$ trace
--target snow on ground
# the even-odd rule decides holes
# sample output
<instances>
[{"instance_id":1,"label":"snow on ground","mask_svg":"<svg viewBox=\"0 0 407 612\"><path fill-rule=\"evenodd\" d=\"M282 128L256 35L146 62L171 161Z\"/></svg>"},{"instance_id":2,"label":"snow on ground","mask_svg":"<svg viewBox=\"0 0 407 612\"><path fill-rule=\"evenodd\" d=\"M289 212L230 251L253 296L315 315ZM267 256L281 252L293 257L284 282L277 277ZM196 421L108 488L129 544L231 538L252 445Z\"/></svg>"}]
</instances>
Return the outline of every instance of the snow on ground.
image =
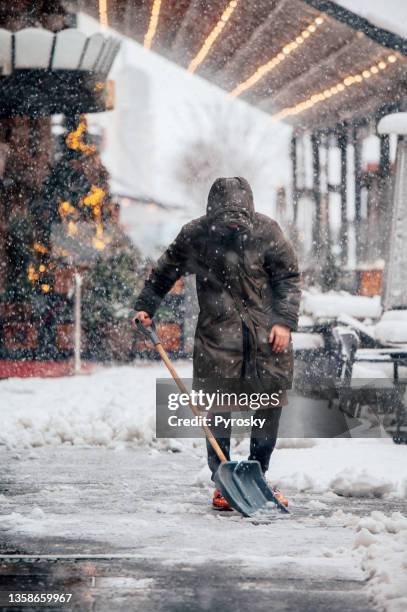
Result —
<instances>
[{"instance_id":1,"label":"snow on ground","mask_svg":"<svg viewBox=\"0 0 407 612\"><path fill-rule=\"evenodd\" d=\"M81 445L97 445L109 447L119 446L129 442L135 445L153 444L155 428L155 378L166 376L166 370L161 363L152 364L140 362L136 366L105 368L98 368L90 375L83 375L74 377L41 379L12 379L0 381L0 409L3 425L0 435L0 442L14 448L64 444ZM191 376L191 366L187 363L177 364L180 376Z\"/></svg>"},{"instance_id":2,"label":"snow on ground","mask_svg":"<svg viewBox=\"0 0 407 612\"><path fill-rule=\"evenodd\" d=\"M196 563L203 563L210 555L210 541L222 541L227 552L223 560L266 573L281 568L296 575L320 575L331 581L341 571L350 581L352 576L369 576L368 592L380 609L400 612L407 607L407 519L403 508L407 496L407 446L395 445L390 439L310 439L296 438L280 440L272 461L270 479L290 495L296 512L307 498L308 516L293 517L274 526L260 525L263 545L251 522L243 521L236 541L237 516L226 523L207 512L212 486L205 460L203 440L155 440L155 377L165 377L164 365L138 362L130 366L97 368L91 375L54 379L12 379L0 381L0 408L1 412L0 451L9 453L10 482L16 482L20 495L1 496L0 531L22 537L51 538L72 538L72 532L107 543L115 549L121 546L146 547L150 558L159 555L163 563L179 563L188 550ZM233 457L245 457L249 440L240 440L233 443ZM24 488L43 476L49 462L47 481L40 489L25 493ZM85 498L87 507L78 514L59 514L65 503L77 510ZM271 541L282 548L274 564L269 554ZM162 502L139 498L152 487L155 496L162 494ZM191 376L191 363L177 363L181 376ZM85 462L82 493L78 488L78 471ZM144 466L151 476L151 486L140 479ZM115 480L113 467L119 460L121 467L120 481ZM70 465L65 481L61 476L63 465ZM96 488L97 474L108 483ZM132 507L138 508L137 514L126 515ZM159 546L160 537L172 544ZM395 507L403 512L388 512ZM336 509L350 507L351 512ZM326 541L320 530L326 529ZM371 511L371 507L387 512Z\"/></svg>"},{"instance_id":3,"label":"snow on ground","mask_svg":"<svg viewBox=\"0 0 407 612\"><path fill-rule=\"evenodd\" d=\"M407 468L406 456L407 447L395 445L390 439L319 439L314 446L309 448L281 448L273 457L273 477L279 486L297 491L310 491L328 495L332 492L349 497L382 497L386 495L402 498L406 498Z\"/></svg>"},{"instance_id":4,"label":"snow on ground","mask_svg":"<svg viewBox=\"0 0 407 612\"><path fill-rule=\"evenodd\" d=\"M97 368L92 374L73 377L41 379L11 379L0 381L0 407L2 422L0 443L14 450L60 445L80 447L89 445L120 449L125 446L146 446L166 450L179 451L194 444L193 440L155 439L155 379L167 376L162 363L137 362L131 366ZM331 491L349 496L406 496L407 476L406 447L396 445L389 439L314 439L292 438L279 441L279 451L273 456L273 478L283 487L298 491L327 492ZM248 454L248 439L236 441L234 453L242 457ZM191 363L184 360L176 365L180 376L191 377Z\"/></svg>"},{"instance_id":5,"label":"snow on ground","mask_svg":"<svg viewBox=\"0 0 407 612\"><path fill-rule=\"evenodd\" d=\"M355 526L357 532L353 546L360 551L362 556L362 568L367 572L369 579L369 588L376 604L390 612L404 612L407 608L407 518L399 512L395 512L388 516L379 511L373 511L370 516L360 519Z\"/></svg>"},{"instance_id":6,"label":"snow on ground","mask_svg":"<svg viewBox=\"0 0 407 612\"><path fill-rule=\"evenodd\" d=\"M94 567L97 562L93 557L114 555L133 560L140 578L152 580L155 589L164 583L168 590L162 602L155 593L154 610L194 610L225 609L262 611L273 609L273 597L284 603L284 609L322 611L327 610L356 612L368 610L368 594L365 590L365 576L359 556L353 549L354 531L346 525L348 518L345 512L329 516L337 507L335 500L326 500L324 509L309 495L291 496L292 516L282 515L275 510L253 519L244 519L236 513L217 513L210 508L210 491L193 483L203 459L203 453L191 448L182 453L159 452L155 449L139 448L115 450L102 448L42 447L31 460L29 451L22 451L19 459L9 460L0 448L0 459L7 467L0 480L7 493L1 503L0 530L2 548L29 555L89 556ZM186 590L203 599L200 603L190 602L184 590L177 604L169 605L180 578ZM111 562L111 576L120 576L120 566ZM134 601L127 609L146 610ZM250 602L242 600L250 591ZM110 609L125 609L113 604ZM108 610L102 605L93 609Z\"/></svg>"}]
</instances>

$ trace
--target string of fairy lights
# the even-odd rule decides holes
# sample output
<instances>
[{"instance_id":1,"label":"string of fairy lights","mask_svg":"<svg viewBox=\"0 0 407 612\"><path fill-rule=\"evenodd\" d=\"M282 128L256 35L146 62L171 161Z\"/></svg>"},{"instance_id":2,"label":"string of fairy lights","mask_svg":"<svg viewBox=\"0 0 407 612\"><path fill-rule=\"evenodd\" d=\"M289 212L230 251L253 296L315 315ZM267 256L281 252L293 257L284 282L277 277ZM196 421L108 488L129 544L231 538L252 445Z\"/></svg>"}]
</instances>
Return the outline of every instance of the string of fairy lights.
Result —
<instances>
[{"instance_id":1,"label":"string of fairy lights","mask_svg":"<svg viewBox=\"0 0 407 612\"><path fill-rule=\"evenodd\" d=\"M226 7L217 23L205 39L203 44L197 54L191 61L187 69L189 73L194 73L198 67L206 58L215 42L222 32L222 31L231 17L238 5L238 0L231 0Z\"/></svg>"},{"instance_id":2,"label":"string of fairy lights","mask_svg":"<svg viewBox=\"0 0 407 612\"><path fill-rule=\"evenodd\" d=\"M107 4L107 0L99 0L99 19L100 23L103 28L108 27L108 19Z\"/></svg>"},{"instance_id":3,"label":"string of fairy lights","mask_svg":"<svg viewBox=\"0 0 407 612\"><path fill-rule=\"evenodd\" d=\"M257 68L253 74L234 88L230 93L231 96L236 97L256 84L267 74L273 70L282 62L287 59L290 55L307 41L312 35L316 33L318 29L324 22L323 16L318 16L291 41L284 46L277 54L268 61Z\"/></svg>"},{"instance_id":4,"label":"string of fairy lights","mask_svg":"<svg viewBox=\"0 0 407 612\"><path fill-rule=\"evenodd\" d=\"M293 106L284 108L272 116L273 121L278 121L290 116L299 114L328 99L344 92L350 87L360 85L368 79L379 75L390 65L395 63L398 59L395 54L391 54L386 57L367 67L359 73L349 75L329 87L313 93L308 97ZM287 43L272 57L266 62L257 67L255 71L247 78L236 85L230 92L230 96L237 97L254 86L301 47L329 21L320 14L291 40ZM239 4L239 0L230 0L225 6L220 17L189 64L187 70L191 75L203 63ZM144 39L144 48L151 49L157 30L163 0L152 0L149 24ZM107 0L99 0L99 18L102 26L108 26Z\"/></svg>"},{"instance_id":5,"label":"string of fairy lights","mask_svg":"<svg viewBox=\"0 0 407 612\"><path fill-rule=\"evenodd\" d=\"M358 86L368 79L376 77L383 71L396 62L398 58L395 54L390 54L389 56L366 68L361 73L350 74L330 87L314 93L302 101L291 107L287 107L272 116L273 121L277 121L282 120L289 116L296 115L310 109L312 107L332 97L340 94L346 91L349 87Z\"/></svg>"},{"instance_id":6,"label":"string of fairy lights","mask_svg":"<svg viewBox=\"0 0 407 612\"><path fill-rule=\"evenodd\" d=\"M67 234L71 238L77 236L79 231L79 223L81 216L81 208L89 208L95 227L91 242L93 249L100 251L104 250L111 240L111 236L106 234L103 221L103 209L106 203L107 191L100 186L92 184L89 191L81 197L75 207L69 200L59 200L58 205L58 212ZM55 267L54 263L49 260L49 248L39 242L34 242L33 249L39 261L30 263L27 270L27 277L30 282L39 286L43 293L48 293L52 287L46 279ZM86 142L87 125L85 117L81 116L77 127L68 133L65 138L65 142L68 149L79 152L85 156L91 156L97 152L96 145ZM66 257L71 254L64 249L60 248L54 250L61 256Z\"/></svg>"},{"instance_id":7,"label":"string of fairy lights","mask_svg":"<svg viewBox=\"0 0 407 612\"><path fill-rule=\"evenodd\" d=\"M80 199L79 206L88 207L90 208L95 225L95 233L92 239L92 246L97 250L103 250L110 239L105 236L102 215L102 209L105 198L107 194L104 189L95 185L91 185L90 191ZM82 115L77 128L68 133L65 139L66 144L69 149L80 152L87 156L94 154L97 150L95 145L87 143L84 139L87 129L86 118ZM61 218L67 227L67 234L72 237L78 233L77 220L79 217L79 210L73 206L68 200L60 202L58 210Z\"/></svg>"},{"instance_id":8,"label":"string of fairy lights","mask_svg":"<svg viewBox=\"0 0 407 612\"><path fill-rule=\"evenodd\" d=\"M153 0L149 24L148 29L145 35L144 42L144 47L147 49L151 49L153 39L156 33L161 7L161 0Z\"/></svg>"}]
</instances>

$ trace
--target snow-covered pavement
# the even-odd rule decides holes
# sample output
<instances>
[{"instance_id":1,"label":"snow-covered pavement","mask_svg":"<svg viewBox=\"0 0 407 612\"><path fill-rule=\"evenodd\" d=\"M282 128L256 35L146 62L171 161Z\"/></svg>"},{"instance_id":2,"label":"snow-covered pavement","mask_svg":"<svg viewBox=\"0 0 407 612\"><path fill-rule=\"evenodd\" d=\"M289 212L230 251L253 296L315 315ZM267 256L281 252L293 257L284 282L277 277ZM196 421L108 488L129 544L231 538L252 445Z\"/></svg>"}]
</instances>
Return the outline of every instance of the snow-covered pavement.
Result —
<instances>
[{"instance_id":1,"label":"snow-covered pavement","mask_svg":"<svg viewBox=\"0 0 407 612\"><path fill-rule=\"evenodd\" d=\"M154 378L163 374L161 364L102 369L87 377L41 380L10 380L0 382L1 429L0 530L3 555L58 556L58 562L51 559L17 561L9 558L0 565L3 592L19 582L72 589L77 609L198 610L220 609L253 610L365 610L380 609L398 612L407 609L407 477L406 446L396 446L389 440L281 440L269 475L290 497L292 513L288 518L273 511L252 519L243 519L236 513L218 514L210 508L211 488L201 440L157 441L154 436ZM234 446L234 455L244 454L247 440ZM178 367L182 375L188 375L191 367L185 363Z\"/></svg>"}]
</instances>

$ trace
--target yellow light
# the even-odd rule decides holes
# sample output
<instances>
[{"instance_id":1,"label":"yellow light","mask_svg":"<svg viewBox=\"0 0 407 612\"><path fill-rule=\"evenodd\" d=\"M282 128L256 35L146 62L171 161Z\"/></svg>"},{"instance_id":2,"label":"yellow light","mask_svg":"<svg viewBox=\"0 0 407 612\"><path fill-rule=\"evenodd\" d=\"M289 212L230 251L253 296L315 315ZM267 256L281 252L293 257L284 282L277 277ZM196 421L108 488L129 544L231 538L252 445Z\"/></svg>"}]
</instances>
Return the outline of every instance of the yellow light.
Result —
<instances>
[{"instance_id":1,"label":"yellow light","mask_svg":"<svg viewBox=\"0 0 407 612\"><path fill-rule=\"evenodd\" d=\"M44 264L40 264L39 269L40 272L45 272L46 270L46 266Z\"/></svg>"},{"instance_id":2,"label":"yellow light","mask_svg":"<svg viewBox=\"0 0 407 612\"><path fill-rule=\"evenodd\" d=\"M104 231L102 223L99 220L96 224L96 232L95 236L92 238L92 243L93 247L97 250L102 250L104 249L106 245L104 239Z\"/></svg>"},{"instance_id":3,"label":"yellow light","mask_svg":"<svg viewBox=\"0 0 407 612\"><path fill-rule=\"evenodd\" d=\"M161 6L161 0L154 0L152 7L148 29L144 39L144 48L151 49L153 39L156 33L158 22Z\"/></svg>"},{"instance_id":4,"label":"yellow light","mask_svg":"<svg viewBox=\"0 0 407 612\"><path fill-rule=\"evenodd\" d=\"M310 24L312 25L308 26L308 28L307 28L309 32L314 33L316 30L316 26L314 24Z\"/></svg>"},{"instance_id":5,"label":"yellow light","mask_svg":"<svg viewBox=\"0 0 407 612\"><path fill-rule=\"evenodd\" d=\"M389 63L395 63L397 61L397 57L393 54L391 55L389 55L388 58L387 57Z\"/></svg>"},{"instance_id":6,"label":"yellow light","mask_svg":"<svg viewBox=\"0 0 407 612\"><path fill-rule=\"evenodd\" d=\"M107 27L108 25L107 4L107 0L99 0L99 20L102 27Z\"/></svg>"},{"instance_id":7,"label":"yellow light","mask_svg":"<svg viewBox=\"0 0 407 612\"><path fill-rule=\"evenodd\" d=\"M41 244L37 242L35 244L34 242L34 247L33 247L35 251L40 253L44 254L48 252L48 248Z\"/></svg>"},{"instance_id":8,"label":"yellow light","mask_svg":"<svg viewBox=\"0 0 407 612\"><path fill-rule=\"evenodd\" d=\"M62 201L64 202L60 202L58 209L60 215L63 219L69 215L77 215L77 211L75 207L74 207L67 201Z\"/></svg>"},{"instance_id":9,"label":"yellow light","mask_svg":"<svg viewBox=\"0 0 407 612\"><path fill-rule=\"evenodd\" d=\"M50 285L48 284L41 284L41 288L44 293L48 293L50 290Z\"/></svg>"},{"instance_id":10,"label":"yellow light","mask_svg":"<svg viewBox=\"0 0 407 612\"><path fill-rule=\"evenodd\" d=\"M361 74L351 75L344 78L342 82L335 84L329 88L322 91L313 93L310 97L298 103L294 106L284 108L270 118L274 121L279 121L289 116L298 114L331 97L337 95L345 90L349 86L362 83L364 78L369 78L379 73L379 68L383 69L388 64L382 59L376 66L373 66L368 69L363 70Z\"/></svg>"},{"instance_id":11,"label":"yellow light","mask_svg":"<svg viewBox=\"0 0 407 612\"><path fill-rule=\"evenodd\" d=\"M28 268L27 274L29 281L33 283L37 281L39 277L39 276L34 267L31 263Z\"/></svg>"},{"instance_id":12,"label":"yellow light","mask_svg":"<svg viewBox=\"0 0 407 612\"><path fill-rule=\"evenodd\" d=\"M105 245L103 241L95 237L92 238L92 243L93 247L97 250L104 250L105 246Z\"/></svg>"},{"instance_id":13,"label":"yellow light","mask_svg":"<svg viewBox=\"0 0 407 612\"><path fill-rule=\"evenodd\" d=\"M68 227L67 231L68 235L72 237L76 235L78 233L78 229L76 223L73 221L69 221L68 223Z\"/></svg>"},{"instance_id":14,"label":"yellow light","mask_svg":"<svg viewBox=\"0 0 407 612\"><path fill-rule=\"evenodd\" d=\"M303 30L305 31L302 31L301 36L305 39L309 37L310 36L310 32L306 31L308 30Z\"/></svg>"},{"instance_id":15,"label":"yellow light","mask_svg":"<svg viewBox=\"0 0 407 612\"><path fill-rule=\"evenodd\" d=\"M86 131L86 120L82 118L78 126L75 130L71 132L67 135L65 140L68 147L73 150L78 150L87 155L94 153L96 150L96 146L92 144L85 144L83 141L83 136Z\"/></svg>"},{"instance_id":16,"label":"yellow light","mask_svg":"<svg viewBox=\"0 0 407 612\"><path fill-rule=\"evenodd\" d=\"M254 73L235 87L230 93L231 96L237 97L243 92L254 86L262 77L271 71L281 62L286 59L291 52L298 48L298 46L304 42L304 38L302 34L292 41L285 45L277 55L264 64L258 67ZM317 29L315 25L311 24L308 29L312 26L312 33L314 33ZM323 19L319 19L318 24L319 25L323 24ZM310 36L309 31L306 35ZM316 19L313 23L317 23Z\"/></svg>"},{"instance_id":17,"label":"yellow light","mask_svg":"<svg viewBox=\"0 0 407 612\"><path fill-rule=\"evenodd\" d=\"M317 17L315 20L315 22L317 25L321 25L323 22L323 18L321 17Z\"/></svg>"},{"instance_id":18,"label":"yellow light","mask_svg":"<svg viewBox=\"0 0 407 612\"><path fill-rule=\"evenodd\" d=\"M97 208L98 206L100 210L100 205L105 197L106 193L103 189L96 186L92 184L90 192L86 196L82 198L82 202L85 206L89 206Z\"/></svg>"},{"instance_id":19,"label":"yellow light","mask_svg":"<svg viewBox=\"0 0 407 612\"><path fill-rule=\"evenodd\" d=\"M206 38L202 46L195 57L193 58L188 67L188 72L192 74L205 59L225 25L232 15L238 4L238 0L231 0L226 7L216 25Z\"/></svg>"}]
</instances>

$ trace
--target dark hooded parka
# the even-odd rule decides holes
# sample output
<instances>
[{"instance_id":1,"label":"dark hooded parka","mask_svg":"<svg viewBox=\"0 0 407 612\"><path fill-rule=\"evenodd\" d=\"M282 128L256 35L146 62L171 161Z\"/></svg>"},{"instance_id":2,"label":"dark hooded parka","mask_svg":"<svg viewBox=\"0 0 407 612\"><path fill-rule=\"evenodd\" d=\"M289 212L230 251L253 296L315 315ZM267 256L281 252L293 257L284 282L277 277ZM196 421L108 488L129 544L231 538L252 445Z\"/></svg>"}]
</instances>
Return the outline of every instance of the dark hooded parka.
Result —
<instances>
[{"instance_id":1,"label":"dark hooded parka","mask_svg":"<svg viewBox=\"0 0 407 612\"><path fill-rule=\"evenodd\" d=\"M252 190L245 178L218 178L210 189L206 215L192 221L184 226L174 241L158 261L135 304L136 310L146 312L153 316L162 299L178 278L185 274L195 274L200 311L197 324L193 357L194 379L215 379L255 378L264 382L263 389L279 385L283 388L289 388L292 382L293 366L292 346L285 353L274 353L269 342L270 331L274 324L282 324L294 331L297 326L300 296L300 277L295 253L276 222L268 217L254 211Z\"/></svg>"}]
</instances>

